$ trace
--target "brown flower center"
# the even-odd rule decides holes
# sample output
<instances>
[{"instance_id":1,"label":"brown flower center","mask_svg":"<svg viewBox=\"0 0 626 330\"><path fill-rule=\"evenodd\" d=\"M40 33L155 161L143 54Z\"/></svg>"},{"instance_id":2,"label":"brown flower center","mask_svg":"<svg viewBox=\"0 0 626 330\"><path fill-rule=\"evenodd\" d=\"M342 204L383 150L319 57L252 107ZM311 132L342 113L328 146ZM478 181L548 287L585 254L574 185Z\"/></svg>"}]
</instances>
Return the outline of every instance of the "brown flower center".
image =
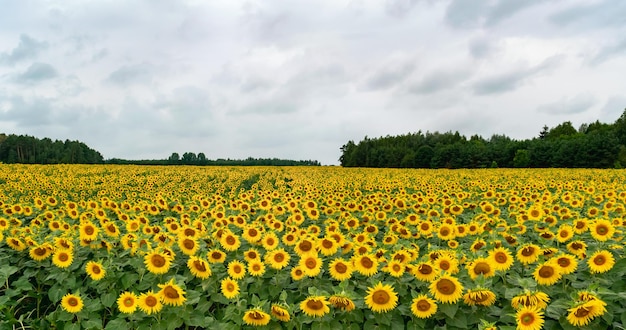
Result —
<instances>
[{"instance_id":1,"label":"brown flower center","mask_svg":"<svg viewBox=\"0 0 626 330\"><path fill-rule=\"evenodd\" d=\"M420 312L425 312L431 309L431 304L426 300L421 300L417 302L417 310L422 311Z\"/></svg>"},{"instance_id":2,"label":"brown flower center","mask_svg":"<svg viewBox=\"0 0 626 330\"><path fill-rule=\"evenodd\" d=\"M180 296L177 290L171 286L166 286L163 290L165 296L170 299L178 299Z\"/></svg>"},{"instance_id":3,"label":"brown flower center","mask_svg":"<svg viewBox=\"0 0 626 330\"><path fill-rule=\"evenodd\" d=\"M535 252L535 248L533 247L526 247L522 249L521 253L523 256L528 257L532 256Z\"/></svg>"},{"instance_id":4,"label":"brown flower center","mask_svg":"<svg viewBox=\"0 0 626 330\"><path fill-rule=\"evenodd\" d=\"M476 275L485 274L486 274L490 273L491 269L490 265L486 262L480 262L476 263L473 270Z\"/></svg>"},{"instance_id":5,"label":"brown flower center","mask_svg":"<svg viewBox=\"0 0 626 330\"><path fill-rule=\"evenodd\" d=\"M194 268L199 271L201 272L205 272L206 271L206 267L204 262L197 260L196 259L193 263Z\"/></svg>"},{"instance_id":6,"label":"brown flower center","mask_svg":"<svg viewBox=\"0 0 626 330\"><path fill-rule=\"evenodd\" d=\"M455 283L448 279L443 278L439 280L436 285L437 291L445 295L450 295L454 293L456 289L456 287Z\"/></svg>"},{"instance_id":7,"label":"brown flower center","mask_svg":"<svg viewBox=\"0 0 626 330\"><path fill-rule=\"evenodd\" d=\"M151 264L155 267L159 268L165 266L166 262L165 258L163 256L156 254L151 257Z\"/></svg>"},{"instance_id":8,"label":"brown flower center","mask_svg":"<svg viewBox=\"0 0 626 330\"><path fill-rule=\"evenodd\" d=\"M538 272L539 276L543 278L548 278L552 277L555 273L554 268L550 266L549 266L546 265L542 266Z\"/></svg>"},{"instance_id":9,"label":"brown flower center","mask_svg":"<svg viewBox=\"0 0 626 330\"><path fill-rule=\"evenodd\" d=\"M372 268L374 263L373 262L369 257L365 256L361 258L360 263L363 267L367 269Z\"/></svg>"},{"instance_id":10,"label":"brown flower center","mask_svg":"<svg viewBox=\"0 0 626 330\"><path fill-rule=\"evenodd\" d=\"M157 305L158 301L154 296L147 296L145 300L145 304L149 307L155 307Z\"/></svg>"},{"instance_id":11,"label":"brown flower center","mask_svg":"<svg viewBox=\"0 0 626 330\"><path fill-rule=\"evenodd\" d=\"M309 309L317 311L317 310L321 310L324 308L324 304L320 301L315 299L312 299L307 301L306 305Z\"/></svg>"},{"instance_id":12,"label":"brown flower center","mask_svg":"<svg viewBox=\"0 0 626 330\"><path fill-rule=\"evenodd\" d=\"M74 297L70 297L67 302L69 306L75 307L79 305L79 300Z\"/></svg>"},{"instance_id":13,"label":"brown flower center","mask_svg":"<svg viewBox=\"0 0 626 330\"><path fill-rule=\"evenodd\" d=\"M605 264L606 262L606 258L600 254L593 259L593 263L596 265L600 266Z\"/></svg>"},{"instance_id":14,"label":"brown flower center","mask_svg":"<svg viewBox=\"0 0 626 330\"><path fill-rule=\"evenodd\" d=\"M390 300L391 298L387 291L383 290L378 290L374 292L372 296L372 300L377 304L384 305L382 304L387 304Z\"/></svg>"}]
</instances>

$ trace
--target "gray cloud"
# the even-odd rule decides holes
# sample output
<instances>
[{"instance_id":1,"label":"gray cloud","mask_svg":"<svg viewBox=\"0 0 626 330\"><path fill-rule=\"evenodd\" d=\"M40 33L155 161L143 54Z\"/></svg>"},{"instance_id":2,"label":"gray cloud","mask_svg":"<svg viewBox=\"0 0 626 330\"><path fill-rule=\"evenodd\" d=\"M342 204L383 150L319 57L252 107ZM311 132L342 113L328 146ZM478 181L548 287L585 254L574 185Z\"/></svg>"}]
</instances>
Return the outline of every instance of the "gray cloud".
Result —
<instances>
[{"instance_id":1,"label":"gray cloud","mask_svg":"<svg viewBox=\"0 0 626 330\"><path fill-rule=\"evenodd\" d=\"M12 65L23 60L35 58L40 52L48 47L48 42L38 41L26 34L20 34L20 41L17 47L10 52L0 54L0 63Z\"/></svg>"},{"instance_id":2,"label":"gray cloud","mask_svg":"<svg viewBox=\"0 0 626 330\"><path fill-rule=\"evenodd\" d=\"M0 120L7 121L15 123L18 127L29 128L36 128L48 125L52 123L52 117L53 113L51 103L53 100L37 96L25 98L19 95L14 95L10 96L5 96L3 101L6 105L6 111L0 111Z\"/></svg>"},{"instance_id":3,"label":"gray cloud","mask_svg":"<svg viewBox=\"0 0 626 330\"><path fill-rule=\"evenodd\" d=\"M570 26L582 29L589 29L609 27L617 27L626 25L626 2L622 1L606 0L590 4L576 5L549 16L549 20L553 23L560 26Z\"/></svg>"},{"instance_id":4,"label":"gray cloud","mask_svg":"<svg viewBox=\"0 0 626 330\"><path fill-rule=\"evenodd\" d=\"M495 52L496 48L493 41L486 38L479 38L472 40L469 44L469 51L471 56L476 59L480 59L485 58L489 56Z\"/></svg>"},{"instance_id":5,"label":"gray cloud","mask_svg":"<svg viewBox=\"0 0 626 330\"><path fill-rule=\"evenodd\" d=\"M135 84L146 84L151 82L153 77L153 68L151 65L143 63L145 64L138 64L127 66L128 65L123 66L116 70L111 73L106 80L106 82L117 85L123 86Z\"/></svg>"},{"instance_id":6,"label":"gray cloud","mask_svg":"<svg viewBox=\"0 0 626 330\"><path fill-rule=\"evenodd\" d=\"M400 61L396 62L394 61L380 68L372 74L369 77L365 83L365 90L369 90L371 91L388 89L402 82L411 75L415 68L415 63L411 60L406 61Z\"/></svg>"},{"instance_id":7,"label":"gray cloud","mask_svg":"<svg viewBox=\"0 0 626 330\"><path fill-rule=\"evenodd\" d=\"M474 93L478 95L496 94L513 91L525 83L529 79L541 73L545 73L555 68L562 60L564 56L556 55L548 58L538 65L530 68L516 69L507 72L494 75L480 79L474 84Z\"/></svg>"},{"instance_id":8,"label":"gray cloud","mask_svg":"<svg viewBox=\"0 0 626 330\"><path fill-rule=\"evenodd\" d=\"M23 84L34 83L54 78L58 76L58 72L52 65L45 63L41 63L37 62L30 65L24 72L13 77L14 82Z\"/></svg>"},{"instance_id":9,"label":"gray cloud","mask_svg":"<svg viewBox=\"0 0 626 330\"><path fill-rule=\"evenodd\" d=\"M413 8L417 4L419 0L387 0L385 3L385 9L386 13L394 17L403 17L407 15Z\"/></svg>"},{"instance_id":10,"label":"gray cloud","mask_svg":"<svg viewBox=\"0 0 626 330\"><path fill-rule=\"evenodd\" d=\"M417 82L409 86L409 92L415 94L432 94L444 90L448 90L457 86L466 80L471 76L471 72L463 69L451 71L442 70L436 71L427 75Z\"/></svg>"},{"instance_id":11,"label":"gray cloud","mask_svg":"<svg viewBox=\"0 0 626 330\"><path fill-rule=\"evenodd\" d=\"M622 56L626 55L626 38L623 39L612 44L601 48L595 56L591 59L590 64L594 66L599 65L613 58Z\"/></svg>"},{"instance_id":12,"label":"gray cloud","mask_svg":"<svg viewBox=\"0 0 626 330\"><path fill-rule=\"evenodd\" d=\"M568 98L563 98L559 101L547 104L541 105L538 107L538 111L554 115L573 114L581 113L586 111L594 105L595 105L597 101L592 95L588 94L581 94Z\"/></svg>"},{"instance_id":13,"label":"gray cloud","mask_svg":"<svg viewBox=\"0 0 626 330\"><path fill-rule=\"evenodd\" d=\"M600 111L600 121L612 123L619 118L626 109L626 96L620 95L613 95L608 98L606 102Z\"/></svg>"},{"instance_id":14,"label":"gray cloud","mask_svg":"<svg viewBox=\"0 0 626 330\"><path fill-rule=\"evenodd\" d=\"M452 0L446 11L445 20L449 25L455 28L473 28L483 26L493 26L513 16L517 13L542 2L538 0L499 0L490 2L486 1L462 0Z\"/></svg>"}]
</instances>

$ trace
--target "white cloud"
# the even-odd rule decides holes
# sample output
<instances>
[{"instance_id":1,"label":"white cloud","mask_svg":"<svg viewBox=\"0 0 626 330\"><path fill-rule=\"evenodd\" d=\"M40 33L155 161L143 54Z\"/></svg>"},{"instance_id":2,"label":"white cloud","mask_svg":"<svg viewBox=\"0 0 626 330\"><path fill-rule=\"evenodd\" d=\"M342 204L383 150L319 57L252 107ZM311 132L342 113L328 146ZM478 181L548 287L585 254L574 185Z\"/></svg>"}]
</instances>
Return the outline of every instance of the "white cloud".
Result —
<instances>
[{"instance_id":1,"label":"white cloud","mask_svg":"<svg viewBox=\"0 0 626 330\"><path fill-rule=\"evenodd\" d=\"M534 137L544 124L553 125L568 120L614 121L624 109L622 72L626 72L624 44L624 5L615 1L401 0L371 1L230 1L224 2L139 0L104 2L67 1L54 3L10 2L0 15L0 132L83 141L109 158L166 158L173 152L203 152L211 158L275 157L297 159L316 159L325 164L337 164L341 146L349 140L420 131L458 130L464 134L506 134L515 138Z\"/></svg>"}]
</instances>

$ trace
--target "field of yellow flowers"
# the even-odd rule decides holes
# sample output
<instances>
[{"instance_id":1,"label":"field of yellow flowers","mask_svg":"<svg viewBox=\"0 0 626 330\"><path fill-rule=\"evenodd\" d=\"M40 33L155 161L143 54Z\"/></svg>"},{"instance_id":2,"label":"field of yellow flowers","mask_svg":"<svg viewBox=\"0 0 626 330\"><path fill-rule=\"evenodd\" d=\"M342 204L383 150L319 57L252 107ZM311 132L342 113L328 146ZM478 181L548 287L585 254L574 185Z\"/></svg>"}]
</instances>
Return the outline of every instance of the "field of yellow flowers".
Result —
<instances>
[{"instance_id":1,"label":"field of yellow flowers","mask_svg":"<svg viewBox=\"0 0 626 330\"><path fill-rule=\"evenodd\" d=\"M445 170L369 169L325 167L187 167L63 165L53 166L0 165L0 329L56 328L61 329L234 329L260 327L275 329L601 329L626 327L626 261L623 242L626 207L626 170L525 169Z\"/></svg>"}]
</instances>

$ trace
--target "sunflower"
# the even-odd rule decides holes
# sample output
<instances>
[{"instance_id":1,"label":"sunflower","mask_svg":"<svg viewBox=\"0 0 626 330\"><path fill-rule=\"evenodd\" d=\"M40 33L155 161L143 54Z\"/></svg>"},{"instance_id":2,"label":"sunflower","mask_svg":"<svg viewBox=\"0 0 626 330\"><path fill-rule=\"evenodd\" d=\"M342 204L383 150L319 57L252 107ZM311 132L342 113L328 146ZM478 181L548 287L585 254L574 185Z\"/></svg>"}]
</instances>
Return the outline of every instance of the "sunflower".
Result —
<instances>
[{"instance_id":1,"label":"sunflower","mask_svg":"<svg viewBox=\"0 0 626 330\"><path fill-rule=\"evenodd\" d=\"M294 281L298 281L303 279L306 275L304 271L300 266L295 266L297 267L293 267L290 273L291 276Z\"/></svg>"},{"instance_id":2,"label":"sunflower","mask_svg":"<svg viewBox=\"0 0 626 330\"><path fill-rule=\"evenodd\" d=\"M149 253L144 256L144 263L148 271L156 275L163 274L167 273L171 266L172 259L169 255L156 251L154 251Z\"/></svg>"},{"instance_id":3,"label":"sunflower","mask_svg":"<svg viewBox=\"0 0 626 330\"><path fill-rule=\"evenodd\" d=\"M249 310L244 313L243 320L247 325L258 326L263 326L269 323L271 319L270 315L258 308L254 308Z\"/></svg>"},{"instance_id":4,"label":"sunflower","mask_svg":"<svg viewBox=\"0 0 626 330\"><path fill-rule=\"evenodd\" d=\"M61 302L61 306L66 312L75 314L76 313L80 312L83 308L84 304L80 296L79 295L71 294L67 293L62 299Z\"/></svg>"},{"instance_id":5,"label":"sunflower","mask_svg":"<svg viewBox=\"0 0 626 330\"><path fill-rule=\"evenodd\" d=\"M143 293L138 297L137 302L138 308L145 313L149 315L160 312L163 306L161 302L161 299L159 295L150 290L150 291Z\"/></svg>"},{"instance_id":6,"label":"sunflower","mask_svg":"<svg viewBox=\"0 0 626 330\"><path fill-rule=\"evenodd\" d=\"M55 251L52 257L52 263L56 266L60 268L65 268L69 267L72 263L73 259L73 253L69 250L59 250Z\"/></svg>"},{"instance_id":7,"label":"sunflower","mask_svg":"<svg viewBox=\"0 0 626 330\"><path fill-rule=\"evenodd\" d=\"M518 310L524 307L540 309L546 309L547 305L550 300L549 296L545 293L541 291L530 291L526 290L526 291L516 296L511 299L511 305L514 309Z\"/></svg>"},{"instance_id":8,"label":"sunflower","mask_svg":"<svg viewBox=\"0 0 626 330\"><path fill-rule=\"evenodd\" d=\"M328 269L329 267L329 272L332 278L338 281L346 280L351 278L353 270L351 263L347 262L344 258L336 258L329 264Z\"/></svg>"},{"instance_id":9,"label":"sunflower","mask_svg":"<svg viewBox=\"0 0 626 330\"><path fill-rule=\"evenodd\" d=\"M276 249L266 253L265 256L265 263L269 265L271 268L279 270L282 269L288 265L291 257L284 249L280 248L281 249Z\"/></svg>"},{"instance_id":10,"label":"sunflower","mask_svg":"<svg viewBox=\"0 0 626 330\"><path fill-rule=\"evenodd\" d=\"M198 242L194 239L190 237L181 237L177 240L177 244L180 249L182 253L188 256L193 256L198 251L199 247L199 246Z\"/></svg>"},{"instance_id":11,"label":"sunflower","mask_svg":"<svg viewBox=\"0 0 626 330\"><path fill-rule=\"evenodd\" d=\"M445 224L441 224L437 230L437 237L442 240L450 240L455 238L456 237L455 230L456 232L456 227L452 225L447 224L443 223Z\"/></svg>"},{"instance_id":12,"label":"sunflower","mask_svg":"<svg viewBox=\"0 0 626 330\"><path fill-rule=\"evenodd\" d=\"M304 271L306 275L310 277L314 277L318 275L321 271L323 263L323 260L319 257L318 257L316 253L303 254L299 262L299 267Z\"/></svg>"},{"instance_id":13,"label":"sunflower","mask_svg":"<svg viewBox=\"0 0 626 330\"><path fill-rule=\"evenodd\" d=\"M242 235L242 236L247 242L252 243L256 243L256 242L260 241L262 232L258 227L251 225L247 225L244 229Z\"/></svg>"},{"instance_id":14,"label":"sunflower","mask_svg":"<svg viewBox=\"0 0 626 330\"><path fill-rule=\"evenodd\" d=\"M496 296L491 290L484 288L478 288L476 289L468 290L468 292L463 295L463 299L466 304L470 306L478 305L483 306L490 306L494 304L496 300Z\"/></svg>"},{"instance_id":15,"label":"sunflower","mask_svg":"<svg viewBox=\"0 0 626 330\"><path fill-rule=\"evenodd\" d=\"M96 240L99 232L99 229L93 223L89 221L84 221L86 222L81 223L79 227L79 236L80 240L89 240L91 241Z\"/></svg>"},{"instance_id":16,"label":"sunflower","mask_svg":"<svg viewBox=\"0 0 626 330\"><path fill-rule=\"evenodd\" d=\"M260 260L260 255L258 250L254 248L250 248L244 252L244 258L246 262L249 262L253 260Z\"/></svg>"},{"instance_id":17,"label":"sunflower","mask_svg":"<svg viewBox=\"0 0 626 330\"><path fill-rule=\"evenodd\" d=\"M318 241L318 248L321 254L325 256L331 256L335 254L339 249L340 245L337 241L329 237L326 237Z\"/></svg>"},{"instance_id":18,"label":"sunflower","mask_svg":"<svg viewBox=\"0 0 626 330\"><path fill-rule=\"evenodd\" d=\"M431 295L438 301L444 303L455 303L462 298L463 288L462 284L460 283L458 279L449 275L444 275L439 278L435 280L431 283L429 287Z\"/></svg>"},{"instance_id":19,"label":"sunflower","mask_svg":"<svg viewBox=\"0 0 626 330\"><path fill-rule=\"evenodd\" d=\"M578 240L568 243L566 247L569 252L575 255L579 258L583 259L585 255L587 247L587 244L583 241Z\"/></svg>"},{"instance_id":20,"label":"sunflower","mask_svg":"<svg viewBox=\"0 0 626 330\"><path fill-rule=\"evenodd\" d=\"M105 277L106 273L106 271L103 266L100 262L90 261L85 265L85 270L88 275L92 280L96 281L100 280Z\"/></svg>"},{"instance_id":21,"label":"sunflower","mask_svg":"<svg viewBox=\"0 0 626 330\"><path fill-rule=\"evenodd\" d=\"M238 236L233 233L229 232L223 234L220 239L219 241L223 248L227 251L235 251L241 246L241 242Z\"/></svg>"},{"instance_id":22,"label":"sunflower","mask_svg":"<svg viewBox=\"0 0 626 330\"><path fill-rule=\"evenodd\" d=\"M226 257L226 253L218 249L212 249L207 253L208 261L211 263L222 263L225 261Z\"/></svg>"},{"instance_id":23,"label":"sunflower","mask_svg":"<svg viewBox=\"0 0 626 330\"><path fill-rule=\"evenodd\" d=\"M12 249L19 252L24 250L28 247L27 246L23 241L16 237L11 236L13 237L7 237L6 240L6 244Z\"/></svg>"},{"instance_id":24,"label":"sunflower","mask_svg":"<svg viewBox=\"0 0 626 330\"><path fill-rule=\"evenodd\" d=\"M330 312L329 303L324 296L310 296L303 300L300 304L300 308L307 316L312 317L321 317Z\"/></svg>"},{"instance_id":25,"label":"sunflower","mask_svg":"<svg viewBox=\"0 0 626 330\"><path fill-rule=\"evenodd\" d=\"M392 276L398 278L405 274L405 265L400 262L396 260L391 260L383 269L383 270Z\"/></svg>"},{"instance_id":26,"label":"sunflower","mask_svg":"<svg viewBox=\"0 0 626 330\"><path fill-rule=\"evenodd\" d=\"M559 243L563 243L566 242L572 238L573 238L574 234L574 230L573 230L572 226L571 226L567 224L562 224L559 228L557 232L556 238Z\"/></svg>"},{"instance_id":27,"label":"sunflower","mask_svg":"<svg viewBox=\"0 0 626 330\"><path fill-rule=\"evenodd\" d=\"M201 258L196 256L191 256L187 262L187 266L193 276L202 279L206 279L212 275L212 272L209 265L207 261Z\"/></svg>"},{"instance_id":28,"label":"sunflower","mask_svg":"<svg viewBox=\"0 0 626 330\"><path fill-rule=\"evenodd\" d=\"M274 304L271 306L270 313L271 315L280 321L286 322L290 321L291 317L287 308L281 304Z\"/></svg>"},{"instance_id":29,"label":"sunflower","mask_svg":"<svg viewBox=\"0 0 626 330\"><path fill-rule=\"evenodd\" d=\"M513 265L514 259L510 251L504 247L500 247L492 250L488 253L491 263L496 271L505 271L509 269Z\"/></svg>"},{"instance_id":30,"label":"sunflower","mask_svg":"<svg viewBox=\"0 0 626 330\"><path fill-rule=\"evenodd\" d=\"M537 265L533 273L533 277L538 284L547 286L552 285L559 281L561 279L562 275L560 268L553 259L549 259L551 260L546 261L541 264Z\"/></svg>"},{"instance_id":31,"label":"sunflower","mask_svg":"<svg viewBox=\"0 0 626 330\"><path fill-rule=\"evenodd\" d=\"M384 285L380 282L373 287L368 287L367 294L365 298L365 302L368 307L374 312L379 313L386 312L394 309L398 302L398 296L391 285L386 284Z\"/></svg>"},{"instance_id":32,"label":"sunflower","mask_svg":"<svg viewBox=\"0 0 626 330\"><path fill-rule=\"evenodd\" d=\"M424 294L420 294L412 300L411 307L411 311L416 317L424 319L430 317L436 313L438 308L435 300L430 298Z\"/></svg>"},{"instance_id":33,"label":"sunflower","mask_svg":"<svg viewBox=\"0 0 626 330\"><path fill-rule=\"evenodd\" d=\"M138 297L134 293L126 291L121 294L120 295L117 300L117 304L119 311L126 314L130 314L134 313L138 306Z\"/></svg>"},{"instance_id":34,"label":"sunflower","mask_svg":"<svg viewBox=\"0 0 626 330\"><path fill-rule=\"evenodd\" d=\"M594 299L588 301L580 302L575 306L569 309L568 308L568 312L567 319L569 323L575 326L584 326L588 324L595 317L603 315L606 311L606 305L603 301Z\"/></svg>"},{"instance_id":35,"label":"sunflower","mask_svg":"<svg viewBox=\"0 0 626 330\"><path fill-rule=\"evenodd\" d=\"M574 256L567 254L562 254L554 258L555 263L559 266L560 272L564 275L573 273L577 268L578 264L578 263Z\"/></svg>"},{"instance_id":36,"label":"sunflower","mask_svg":"<svg viewBox=\"0 0 626 330\"><path fill-rule=\"evenodd\" d=\"M373 275L378 272L378 260L375 255L366 253L358 256L354 257L353 261L354 269L361 274L368 277Z\"/></svg>"},{"instance_id":37,"label":"sunflower","mask_svg":"<svg viewBox=\"0 0 626 330\"><path fill-rule=\"evenodd\" d=\"M413 267L412 274L419 280L426 282L432 282L436 277L438 275L439 269L435 266L429 262L423 262L419 263Z\"/></svg>"},{"instance_id":38,"label":"sunflower","mask_svg":"<svg viewBox=\"0 0 626 330\"><path fill-rule=\"evenodd\" d=\"M259 260L253 260L248 263L247 271L248 270L249 275L258 277L263 275L264 273L265 275L265 267L264 263Z\"/></svg>"},{"instance_id":39,"label":"sunflower","mask_svg":"<svg viewBox=\"0 0 626 330\"><path fill-rule=\"evenodd\" d=\"M355 309L355 307L356 307L354 303L345 293L340 293L342 294L337 294L332 296L328 299L330 304L335 308L344 311L349 312Z\"/></svg>"},{"instance_id":40,"label":"sunflower","mask_svg":"<svg viewBox=\"0 0 626 330\"><path fill-rule=\"evenodd\" d=\"M42 261L46 259L51 256L53 252L53 248L51 244L49 243L43 243L45 244L33 246L29 250L29 254L32 259L36 261Z\"/></svg>"},{"instance_id":41,"label":"sunflower","mask_svg":"<svg viewBox=\"0 0 626 330\"><path fill-rule=\"evenodd\" d=\"M455 256L451 254L447 253L443 253L437 258L433 261L430 262L439 269L451 275L457 274L459 271L459 266L458 268L459 263Z\"/></svg>"},{"instance_id":42,"label":"sunflower","mask_svg":"<svg viewBox=\"0 0 626 330\"><path fill-rule=\"evenodd\" d=\"M467 267L468 273L473 280L477 278L477 277L481 275L485 278L493 277L495 274L495 268L491 259L487 258L478 258L467 264L466 269Z\"/></svg>"},{"instance_id":43,"label":"sunflower","mask_svg":"<svg viewBox=\"0 0 626 330\"><path fill-rule=\"evenodd\" d=\"M294 251L300 256L311 252L315 252L315 247L313 242L309 239L304 239L300 240L294 247Z\"/></svg>"},{"instance_id":44,"label":"sunflower","mask_svg":"<svg viewBox=\"0 0 626 330\"><path fill-rule=\"evenodd\" d=\"M591 273L603 273L607 272L612 269L615 263L615 259L612 254L612 253L606 250L600 250L591 255L588 260L587 263Z\"/></svg>"},{"instance_id":45,"label":"sunflower","mask_svg":"<svg viewBox=\"0 0 626 330\"><path fill-rule=\"evenodd\" d=\"M274 231L268 231L263 237L261 241L262 243L263 248L267 251L271 251L277 248L280 241Z\"/></svg>"},{"instance_id":46,"label":"sunflower","mask_svg":"<svg viewBox=\"0 0 626 330\"><path fill-rule=\"evenodd\" d=\"M518 249L516 256L519 261L523 264L526 265L533 263L537 261L540 255L542 250L538 245L534 244L525 244Z\"/></svg>"},{"instance_id":47,"label":"sunflower","mask_svg":"<svg viewBox=\"0 0 626 330\"><path fill-rule=\"evenodd\" d=\"M476 239L472 244L470 247L470 250L475 253L477 252L486 246L486 244L485 240L481 239Z\"/></svg>"},{"instance_id":48,"label":"sunflower","mask_svg":"<svg viewBox=\"0 0 626 330\"><path fill-rule=\"evenodd\" d=\"M245 264L240 261L236 260L232 260L234 261L229 262L227 269L228 275L232 278L236 280L240 280L244 277L246 273L246 269Z\"/></svg>"},{"instance_id":49,"label":"sunflower","mask_svg":"<svg viewBox=\"0 0 626 330\"><path fill-rule=\"evenodd\" d=\"M515 316L517 323L517 330L540 330L544 323L543 312L535 308L527 307L523 307L518 310Z\"/></svg>"},{"instance_id":50,"label":"sunflower","mask_svg":"<svg viewBox=\"0 0 626 330\"><path fill-rule=\"evenodd\" d=\"M603 242L609 240L613 236L615 232L615 228L611 221L603 219L597 219L591 224L589 229L593 238L598 241L602 241Z\"/></svg>"},{"instance_id":51,"label":"sunflower","mask_svg":"<svg viewBox=\"0 0 626 330\"><path fill-rule=\"evenodd\" d=\"M240 289L238 283L234 280L229 277L225 278L221 281L221 291L224 296L228 299L232 299L238 296L240 292Z\"/></svg>"},{"instance_id":52,"label":"sunflower","mask_svg":"<svg viewBox=\"0 0 626 330\"><path fill-rule=\"evenodd\" d=\"M158 284L158 287L162 289L157 293L161 298L162 303L168 305L177 306L181 306L187 300L184 296L185 292L181 287L176 284L173 278L165 284Z\"/></svg>"}]
</instances>

